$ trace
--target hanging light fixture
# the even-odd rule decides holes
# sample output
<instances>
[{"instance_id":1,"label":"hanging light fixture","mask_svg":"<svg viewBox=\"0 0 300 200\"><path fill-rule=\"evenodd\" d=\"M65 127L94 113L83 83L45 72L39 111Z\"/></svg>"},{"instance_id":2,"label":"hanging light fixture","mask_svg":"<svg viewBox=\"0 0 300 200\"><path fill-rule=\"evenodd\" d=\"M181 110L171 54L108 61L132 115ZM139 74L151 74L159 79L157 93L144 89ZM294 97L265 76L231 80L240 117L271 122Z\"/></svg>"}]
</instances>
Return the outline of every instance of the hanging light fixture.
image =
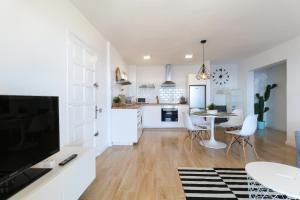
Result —
<instances>
[{"instance_id":1,"label":"hanging light fixture","mask_svg":"<svg viewBox=\"0 0 300 200\"><path fill-rule=\"evenodd\" d=\"M206 42L206 40L201 40L201 43L203 47L203 63L201 67L200 68L200 69L197 74L196 77L197 80L205 80L209 79L209 72L207 68L204 63L205 63L205 59L204 55L205 51L204 50L204 46Z\"/></svg>"}]
</instances>

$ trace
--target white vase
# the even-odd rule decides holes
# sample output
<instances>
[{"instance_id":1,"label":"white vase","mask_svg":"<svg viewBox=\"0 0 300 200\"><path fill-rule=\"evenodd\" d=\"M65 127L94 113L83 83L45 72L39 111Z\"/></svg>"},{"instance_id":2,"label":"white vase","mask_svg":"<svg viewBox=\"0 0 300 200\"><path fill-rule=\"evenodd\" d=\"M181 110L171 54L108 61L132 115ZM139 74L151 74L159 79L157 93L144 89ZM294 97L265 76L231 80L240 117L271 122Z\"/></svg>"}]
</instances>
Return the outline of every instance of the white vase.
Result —
<instances>
[{"instance_id":1,"label":"white vase","mask_svg":"<svg viewBox=\"0 0 300 200\"><path fill-rule=\"evenodd\" d=\"M217 114L218 112L218 110L207 110L207 114Z\"/></svg>"}]
</instances>

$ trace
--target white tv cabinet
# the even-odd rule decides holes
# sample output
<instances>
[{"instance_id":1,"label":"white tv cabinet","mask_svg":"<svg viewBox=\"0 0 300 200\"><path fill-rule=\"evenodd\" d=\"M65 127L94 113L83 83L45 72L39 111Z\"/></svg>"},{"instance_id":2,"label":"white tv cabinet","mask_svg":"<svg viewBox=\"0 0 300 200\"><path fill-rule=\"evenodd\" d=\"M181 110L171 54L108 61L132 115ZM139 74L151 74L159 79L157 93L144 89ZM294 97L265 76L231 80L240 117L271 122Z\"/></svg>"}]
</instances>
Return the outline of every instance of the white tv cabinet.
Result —
<instances>
[{"instance_id":1,"label":"white tv cabinet","mask_svg":"<svg viewBox=\"0 0 300 200\"><path fill-rule=\"evenodd\" d=\"M38 179L10 198L9 200L53 200L77 200L96 177L96 171L95 154L94 149L90 148L80 147L63 147L60 152L57 153L48 158L44 161L34 166L35 167L43 167L46 163L50 161L54 161L55 165L53 169L49 172ZM64 166L59 166L57 164L72 154L79 154L76 158Z\"/></svg>"}]
</instances>

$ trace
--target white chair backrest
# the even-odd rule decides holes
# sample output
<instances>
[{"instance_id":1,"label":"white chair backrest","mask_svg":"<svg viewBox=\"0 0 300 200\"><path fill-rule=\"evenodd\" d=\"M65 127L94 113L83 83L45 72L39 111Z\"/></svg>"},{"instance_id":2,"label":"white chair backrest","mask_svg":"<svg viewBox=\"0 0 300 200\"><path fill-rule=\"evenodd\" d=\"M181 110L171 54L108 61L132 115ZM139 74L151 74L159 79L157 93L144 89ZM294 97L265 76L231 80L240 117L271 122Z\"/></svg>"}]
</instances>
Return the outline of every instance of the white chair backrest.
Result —
<instances>
[{"instance_id":1,"label":"white chair backrest","mask_svg":"<svg viewBox=\"0 0 300 200\"><path fill-rule=\"evenodd\" d=\"M190 117L188 113L186 112L181 113L183 114L183 121L185 128L187 128L189 130L193 130L194 128L194 126Z\"/></svg>"},{"instance_id":2,"label":"white chair backrest","mask_svg":"<svg viewBox=\"0 0 300 200\"><path fill-rule=\"evenodd\" d=\"M231 112L237 116L234 116L230 117L227 123L229 124L236 125L242 125L243 123L243 110L241 109L236 109Z\"/></svg>"},{"instance_id":3,"label":"white chair backrest","mask_svg":"<svg viewBox=\"0 0 300 200\"><path fill-rule=\"evenodd\" d=\"M200 112L204 110L202 109L196 108L192 108L190 111L191 115L192 114L196 112Z\"/></svg>"},{"instance_id":4,"label":"white chair backrest","mask_svg":"<svg viewBox=\"0 0 300 200\"><path fill-rule=\"evenodd\" d=\"M204 120L204 117L203 117L196 115L191 114L190 117L192 121L192 122L195 126L196 123L196 125L203 124L207 121Z\"/></svg>"},{"instance_id":5,"label":"white chair backrest","mask_svg":"<svg viewBox=\"0 0 300 200\"><path fill-rule=\"evenodd\" d=\"M244 121L242 128L240 132L240 135L245 136L250 136L254 134L257 128L257 115L248 115Z\"/></svg>"}]
</instances>

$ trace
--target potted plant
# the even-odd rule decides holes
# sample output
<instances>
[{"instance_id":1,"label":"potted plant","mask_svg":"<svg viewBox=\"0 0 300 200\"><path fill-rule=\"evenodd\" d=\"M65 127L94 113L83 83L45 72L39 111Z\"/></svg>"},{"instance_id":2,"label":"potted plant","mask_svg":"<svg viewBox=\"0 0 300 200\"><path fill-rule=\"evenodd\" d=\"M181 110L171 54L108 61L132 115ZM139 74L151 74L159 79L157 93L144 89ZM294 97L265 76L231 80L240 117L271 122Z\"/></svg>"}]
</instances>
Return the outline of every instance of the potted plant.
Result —
<instances>
[{"instance_id":1,"label":"potted plant","mask_svg":"<svg viewBox=\"0 0 300 200\"><path fill-rule=\"evenodd\" d=\"M122 101L121 97L119 96L117 96L113 98L113 107L118 107L122 105L121 101Z\"/></svg>"},{"instance_id":2,"label":"potted plant","mask_svg":"<svg viewBox=\"0 0 300 200\"><path fill-rule=\"evenodd\" d=\"M217 114L218 112L216 105L213 103L212 103L209 105L208 105L207 109L208 107L207 113L210 114Z\"/></svg>"},{"instance_id":3,"label":"potted plant","mask_svg":"<svg viewBox=\"0 0 300 200\"><path fill-rule=\"evenodd\" d=\"M256 95L257 101L254 106L255 112L258 116L258 129L263 130L265 128L264 113L268 111L269 111L269 107L265 107L265 102L267 102L269 100L271 91L273 89L278 86L276 85L278 84L274 84L270 85L270 84L266 86L266 91L265 89L264 95L260 95L258 92Z\"/></svg>"}]
</instances>

